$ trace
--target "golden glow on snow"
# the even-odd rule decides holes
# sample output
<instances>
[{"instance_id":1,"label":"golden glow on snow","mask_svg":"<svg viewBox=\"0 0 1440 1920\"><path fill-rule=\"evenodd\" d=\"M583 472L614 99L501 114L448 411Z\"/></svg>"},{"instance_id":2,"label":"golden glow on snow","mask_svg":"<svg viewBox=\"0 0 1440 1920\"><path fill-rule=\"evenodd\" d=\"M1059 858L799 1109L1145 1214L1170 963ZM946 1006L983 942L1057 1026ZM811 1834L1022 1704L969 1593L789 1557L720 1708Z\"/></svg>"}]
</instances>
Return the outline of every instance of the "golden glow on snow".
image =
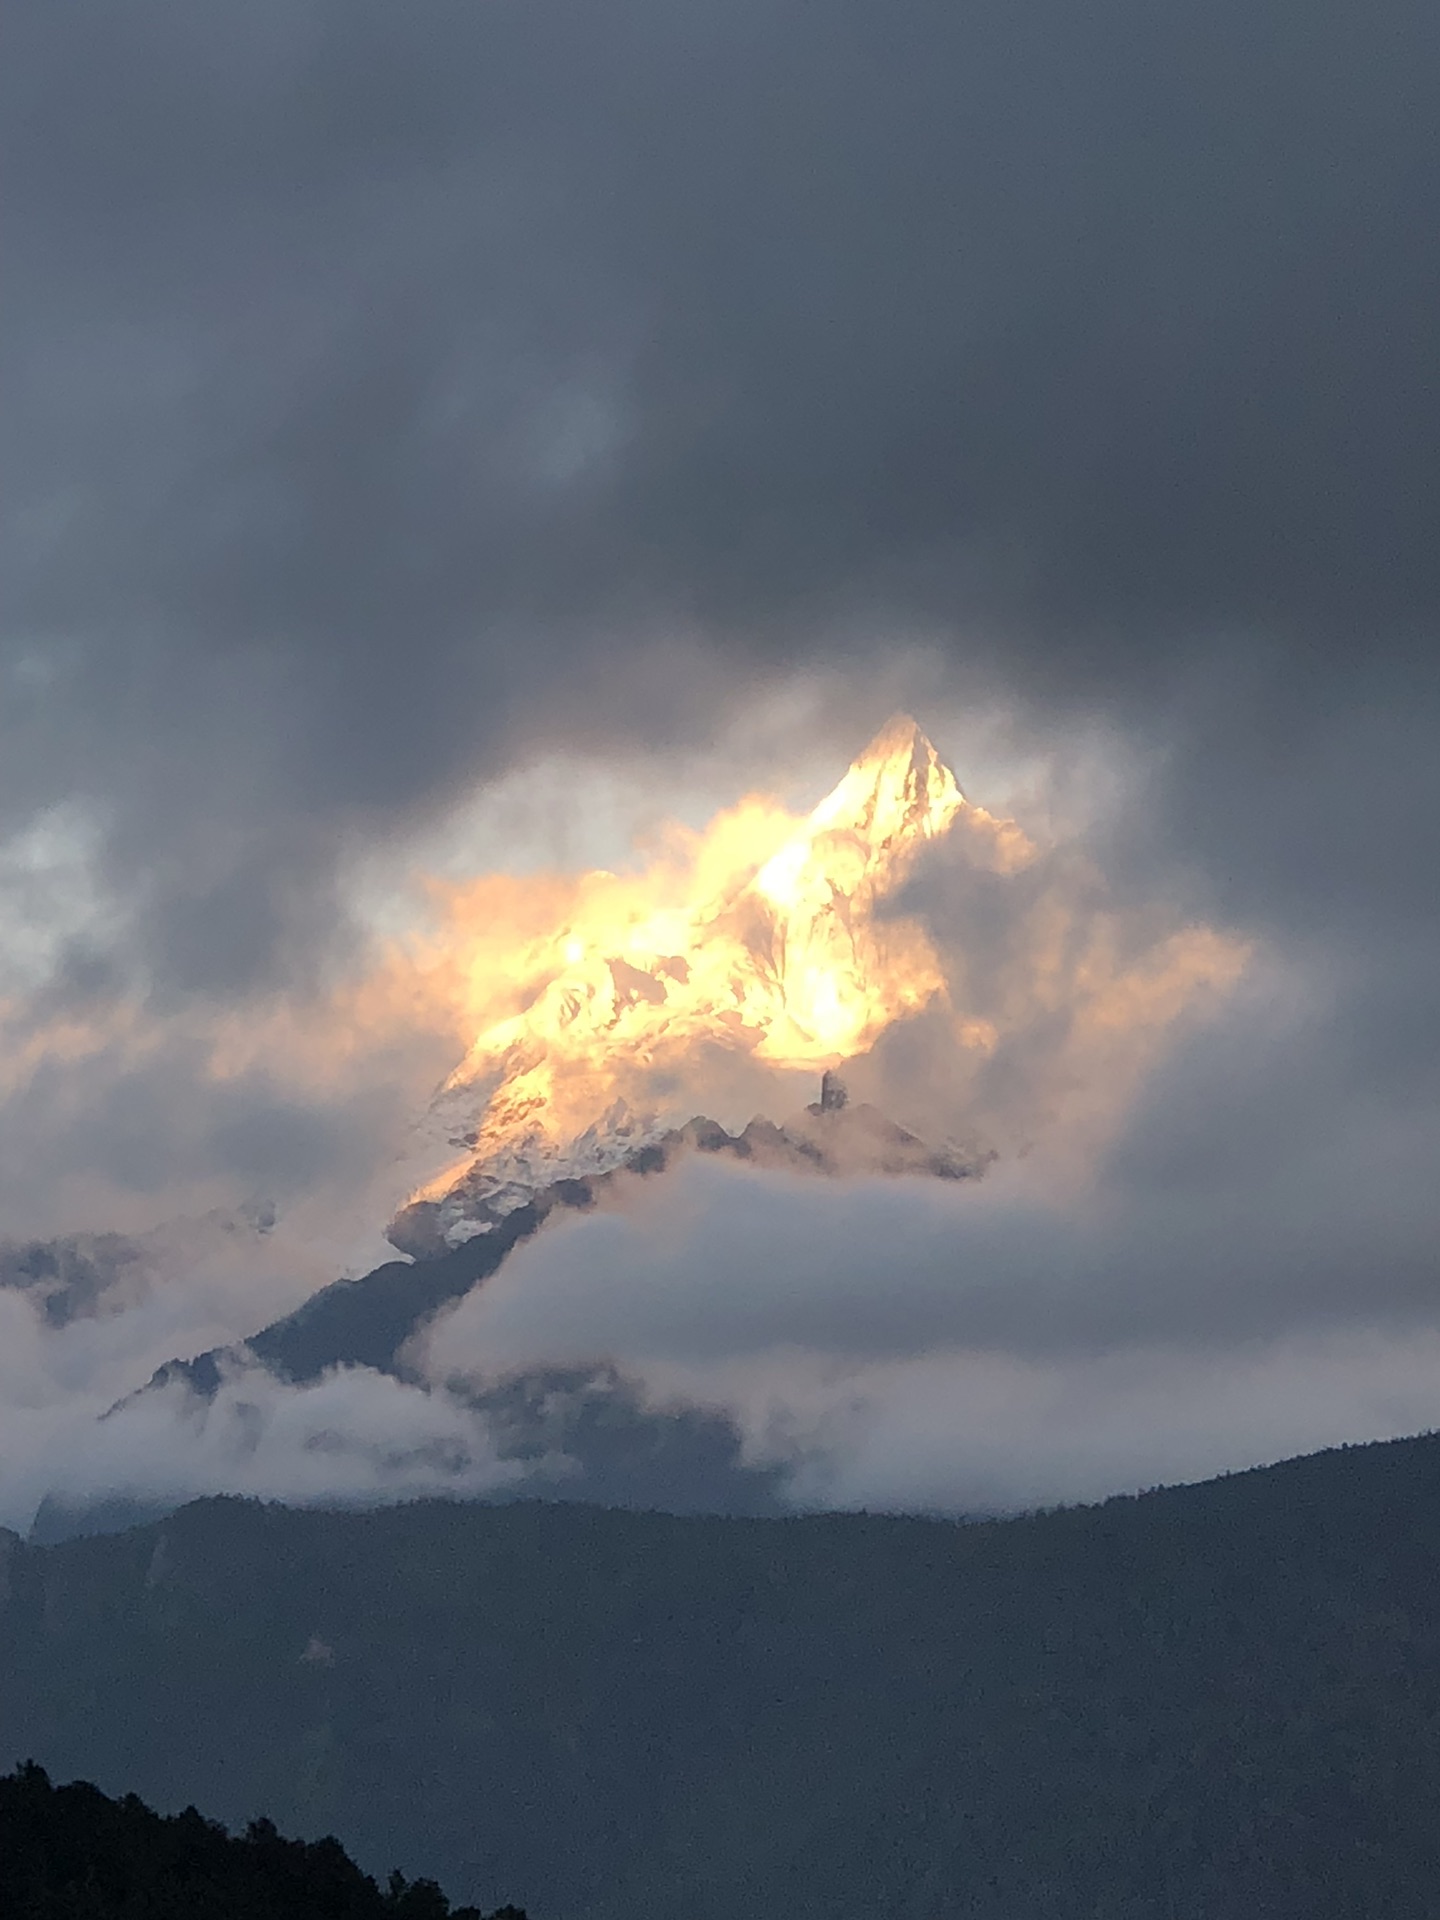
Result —
<instances>
[{"instance_id":1,"label":"golden glow on snow","mask_svg":"<svg viewBox=\"0 0 1440 1920\"><path fill-rule=\"evenodd\" d=\"M214 1081L258 1075L303 1103L395 1102L396 1112L419 1117L439 1075L461 1060L419 1126L374 1175L377 1217L419 1190L436 1196L481 1162L557 1158L592 1129L598 1141L706 1114L735 1131L759 1114L785 1122L816 1096L820 1070L843 1061L853 1103L869 1102L932 1144L979 1142L1007 1158L1043 1142L1051 1175L1063 1161L1083 1181L1172 1036L1234 986L1257 956L1237 933L1183 920L1164 899L1116 898L1080 841L1035 847L1020 826L966 801L917 728L892 724L808 816L752 796L698 831L671 828L635 872L492 872L460 882L423 881L432 923L368 950L365 965L321 992L159 1021L137 1000L58 1010L39 1022L24 997L0 1004L0 1096L13 1098L56 1065L118 1075L148 1072L182 1032ZM153 1223L154 1198L77 1171L34 1230L50 1234L61 1220L136 1231ZM924 893L924 918L899 914L900 891L928 842L945 841ZM176 1212L234 1203L220 1181L170 1196Z\"/></svg>"},{"instance_id":2,"label":"golden glow on snow","mask_svg":"<svg viewBox=\"0 0 1440 1920\"><path fill-rule=\"evenodd\" d=\"M666 1089L702 1056L728 1055L811 1074L864 1050L888 1024L944 995L944 974L919 922L875 912L898 889L924 843L945 832L966 804L950 771L912 720L896 719L807 817L796 818L769 802L752 799L721 815L700 835L678 834L663 857L640 876L593 872L573 884L561 921L498 950L492 931L508 920L483 893L474 900L475 947L468 970L480 1032L441 1096L440 1108L489 1105L466 1159L493 1154L533 1129L560 1141L595 1123L621 1098L636 1113L665 1107ZM441 1191L458 1173L452 1165L425 1190Z\"/></svg>"}]
</instances>

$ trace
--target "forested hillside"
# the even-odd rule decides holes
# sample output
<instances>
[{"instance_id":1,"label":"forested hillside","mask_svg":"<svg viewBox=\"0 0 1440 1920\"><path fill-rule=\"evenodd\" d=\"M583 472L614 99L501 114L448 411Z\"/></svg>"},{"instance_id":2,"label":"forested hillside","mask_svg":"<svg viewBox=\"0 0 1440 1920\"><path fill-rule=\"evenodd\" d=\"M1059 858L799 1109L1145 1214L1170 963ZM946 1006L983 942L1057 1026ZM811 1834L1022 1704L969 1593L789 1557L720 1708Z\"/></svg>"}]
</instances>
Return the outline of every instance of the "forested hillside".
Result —
<instances>
[{"instance_id":1,"label":"forested hillside","mask_svg":"<svg viewBox=\"0 0 1440 1920\"><path fill-rule=\"evenodd\" d=\"M234 1825L266 1813L287 1831L337 1835L369 1872L433 1873L453 1897L492 1907L520 1894L536 1920L873 1920L1037 1920L1348 1920L1434 1916L1440 1884L1440 1443L1427 1439L1323 1455L1205 1485L1039 1517L964 1526L908 1518L702 1519L530 1503L502 1508L428 1504L365 1514L303 1512L210 1500L133 1533L39 1549L9 1538L0 1626L0 1765L26 1758L175 1810L192 1802Z\"/></svg>"},{"instance_id":2,"label":"forested hillside","mask_svg":"<svg viewBox=\"0 0 1440 1920\"><path fill-rule=\"evenodd\" d=\"M83 1781L57 1787L39 1767L28 1763L0 1781L0 1911L7 1920L486 1920L475 1907L453 1908L435 1882L391 1874L383 1892L331 1837L310 1843L284 1838L268 1820L254 1821L243 1835L233 1836L191 1808L168 1818L157 1815L132 1794L116 1802ZM522 1910L506 1906L487 1920L527 1920Z\"/></svg>"}]
</instances>

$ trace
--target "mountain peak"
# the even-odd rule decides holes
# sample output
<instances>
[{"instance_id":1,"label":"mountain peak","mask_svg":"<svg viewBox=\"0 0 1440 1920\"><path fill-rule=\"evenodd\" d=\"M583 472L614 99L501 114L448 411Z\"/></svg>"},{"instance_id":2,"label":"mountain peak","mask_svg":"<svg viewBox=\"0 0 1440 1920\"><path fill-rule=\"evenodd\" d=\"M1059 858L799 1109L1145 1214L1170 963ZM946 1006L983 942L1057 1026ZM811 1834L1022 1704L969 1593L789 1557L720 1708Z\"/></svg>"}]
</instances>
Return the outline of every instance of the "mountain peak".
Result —
<instances>
[{"instance_id":1,"label":"mountain peak","mask_svg":"<svg viewBox=\"0 0 1440 1920\"><path fill-rule=\"evenodd\" d=\"M865 765L902 759L937 758L936 751L920 724L909 714L897 711L880 729L869 744L852 764Z\"/></svg>"},{"instance_id":2,"label":"mountain peak","mask_svg":"<svg viewBox=\"0 0 1440 1920\"><path fill-rule=\"evenodd\" d=\"M461 1233L465 1216L495 1218L547 1180L604 1171L721 1097L732 1102L721 1118L738 1121L786 1094L775 1075L818 1072L862 1051L895 1019L918 1011L943 991L943 977L922 927L876 910L899 889L924 844L945 832L966 803L952 773L914 719L901 714L886 724L829 793L775 845L773 814L757 825L756 864L714 893L697 861L694 892L681 902L644 880L616 880L586 896L587 912L531 950L535 987L521 1011L484 1030L431 1109L447 1143L465 1154L412 1196L429 1202L453 1195Z\"/></svg>"},{"instance_id":3,"label":"mountain peak","mask_svg":"<svg viewBox=\"0 0 1440 1920\"><path fill-rule=\"evenodd\" d=\"M815 914L823 912L837 891L852 899L859 889L870 900L894 889L919 844L945 831L966 802L954 777L916 721L899 714L880 731L831 792L820 801L796 833L761 868L752 886L775 905L792 911L806 903Z\"/></svg>"},{"instance_id":4,"label":"mountain peak","mask_svg":"<svg viewBox=\"0 0 1440 1920\"><path fill-rule=\"evenodd\" d=\"M883 845L911 835L928 838L947 827L965 801L954 775L917 722L907 715L895 715L855 760L839 783L811 814L812 823L829 827L862 823L872 839Z\"/></svg>"}]
</instances>

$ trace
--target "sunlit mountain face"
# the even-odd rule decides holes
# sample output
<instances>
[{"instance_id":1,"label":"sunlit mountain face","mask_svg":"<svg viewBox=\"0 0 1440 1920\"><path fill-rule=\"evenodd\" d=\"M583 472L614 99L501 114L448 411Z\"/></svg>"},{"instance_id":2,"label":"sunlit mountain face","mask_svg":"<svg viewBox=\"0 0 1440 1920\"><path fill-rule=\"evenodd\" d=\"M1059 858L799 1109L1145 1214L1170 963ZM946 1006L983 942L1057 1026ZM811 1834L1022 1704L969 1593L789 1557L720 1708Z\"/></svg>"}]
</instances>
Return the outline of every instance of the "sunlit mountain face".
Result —
<instances>
[{"instance_id":1,"label":"sunlit mountain face","mask_svg":"<svg viewBox=\"0 0 1440 1920\"><path fill-rule=\"evenodd\" d=\"M430 1140L451 1157L412 1197L433 1209L442 1240L455 1246L557 1180L588 1177L620 1166L700 1113L737 1129L761 1112L778 1120L815 1099L822 1073L863 1052L893 1023L946 1000L945 976L924 927L892 906L923 847L949 834L962 813L986 841L995 867L1022 865L1031 849L1019 829L972 806L916 722L898 717L883 730L809 815L798 820L766 802L746 802L639 876L592 873L575 887L559 924L500 953L483 937L476 961L477 991L511 1005L486 1025L437 1097L426 1125ZM864 1163L863 1122L851 1117L843 1160L848 1170Z\"/></svg>"},{"instance_id":2,"label":"sunlit mountain face","mask_svg":"<svg viewBox=\"0 0 1440 1920\"><path fill-rule=\"evenodd\" d=\"M1020 1185L1048 1211L1083 1193L1170 1035L1241 978L1250 949L1230 933L1182 919L1168 903L1117 898L1083 845L1042 844L970 801L917 724L892 720L807 815L752 796L697 829L668 827L623 871L489 871L446 882L414 875L433 909L410 945L399 939L309 1027L297 1018L279 1030L295 1073L350 1075L424 1040L427 1074L456 1061L422 1117L399 1164L386 1157L364 1189L366 1254L270 1319L240 1311L231 1324L130 1380L50 1482L44 1525L69 1530L132 1520L146 1500L217 1488L387 1499L418 1491L545 1492L646 1506L772 1511L807 1453L790 1442L826 1401L835 1329L827 1286L891 1288L910 1248L959 1245L967 1223L1015 1205ZM127 1296L131 1242L112 1248L27 1249L17 1276L49 1315L89 1312ZM754 1209L769 1222L765 1253L741 1252L792 1305L780 1322L711 1320L705 1272L727 1217ZM614 1283L619 1268L650 1260L680 1340L657 1364L646 1340L651 1297ZM254 1222L239 1252L279 1262L306 1241L279 1216ZM781 1251L793 1220L830 1249L798 1287ZM577 1325L566 1263L579 1260L590 1320ZM846 1237L873 1206L884 1248ZM372 1246L384 1221L399 1261Z\"/></svg>"}]
</instances>

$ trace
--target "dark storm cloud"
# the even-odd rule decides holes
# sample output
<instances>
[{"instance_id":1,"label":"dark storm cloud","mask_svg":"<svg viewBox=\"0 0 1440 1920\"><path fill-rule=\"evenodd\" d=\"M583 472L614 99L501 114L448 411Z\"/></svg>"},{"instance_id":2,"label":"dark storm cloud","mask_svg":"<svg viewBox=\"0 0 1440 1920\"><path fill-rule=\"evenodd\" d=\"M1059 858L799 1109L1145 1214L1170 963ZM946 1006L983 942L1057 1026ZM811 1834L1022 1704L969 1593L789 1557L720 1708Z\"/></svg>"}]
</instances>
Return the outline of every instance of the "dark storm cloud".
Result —
<instances>
[{"instance_id":1,"label":"dark storm cloud","mask_svg":"<svg viewBox=\"0 0 1440 1920\"><path fill-rule=\"evenodd\" d=\"M77 796L91 804L119 917L72 935L35 1018L99 1006L140 980L166 1010L313 979L346 931L337 879L343 857L535 746L700 740L782 673L838 664L860 688L890 636L938 645L950 693L998 698L1051 747L1074 717L1103 716L1146 755L1147 780L1099 858L1118 899L1164 898L1265 936L1324 981L1310 1020L1182 1063L1122 1164L1136 1193L1266 1172L1294 1199L1334 1178L1340 1116L1374 1143L1436 1101L1437 619L1435 312L1440 311L1440 14L1419 0L1209 4L806 0L425 3L241 0L23 1L10 9L0 87L7 269L0 366L5 425L0 829ZM175 1167L298 1184L357 1152L344 1121L257 1079L216 1095L178 1040L137 1077L102 1053L84 1086L41 1074L12 1114L17 1168L50 1157L145 1190ZM984 970L991 881L924 902ZM1409 1250L1392 1267L1406 1300L1420 1286Z\"/></svg>"},{"instance_id":2,"label":"dark storm cloud","mask_svg":"<svg viewBox=\"0 0 1440 1920\"><path fill-rule=\"evenodd\" d=\"M240 1197L290 1201L321 1179L368 1169L391 1116L383 1086L361 1099L353 1090L304 1096L260 1069L217 1081L209 1069L212 1049L207 1037L174 1034L138 1054L120 1043L98 1051L77 1066L59 1054L41 1060L23 1087L0 1105L0 1205L8 1219L21 1216L48 1184L95 1182L101 1192L127 1192L169 1198L187 1182L232 1181Z\"/></svg>"},{"instance_id":3,"label":"dark storm cloud","mask_svg":"<svg viewBox=\"0 0 1440 1920\"><path fill-rule=\"evenodd\" d=\"M8 640L15 660L2 784L8 809L85 787L112 807L114 870L147 893L146 939L171 976L228 991L312 952L334 914L327 884L339 839L419 809L535 737L695 734L768 670L872 647L876 632L938 632L961 670L1044 713L1100 705L1176 745L1162 818L1179 843L1271 883L1339 819L1326 780L1338 710L1366 706L1361 782L1391 761L1390 725L1432 645L1438 589L1433 490L1437 18L1426 5L1212 5L729 4L248 5L21 6L6 59ZM1399 833L1387 872L1351 876L1390 904L1423 849ZM1282 783L1281 822L1247 824ZM1301 785L1316 797L1311 821L1288 818Z\"/></svg>"}]
</instances>

